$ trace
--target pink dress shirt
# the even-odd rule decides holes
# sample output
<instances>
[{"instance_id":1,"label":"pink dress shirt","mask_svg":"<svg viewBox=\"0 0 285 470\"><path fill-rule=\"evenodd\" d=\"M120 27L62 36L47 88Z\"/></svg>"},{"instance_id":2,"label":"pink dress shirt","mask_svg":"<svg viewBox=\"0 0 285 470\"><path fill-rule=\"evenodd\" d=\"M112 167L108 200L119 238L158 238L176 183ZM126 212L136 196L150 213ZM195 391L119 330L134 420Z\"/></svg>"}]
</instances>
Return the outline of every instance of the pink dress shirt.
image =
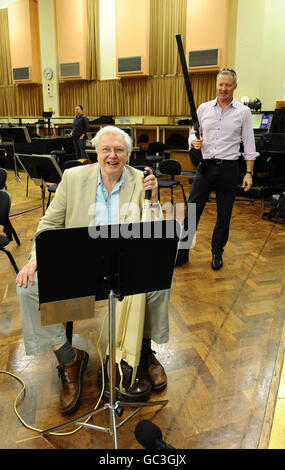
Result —
<instances>
[{"instance_id":1,"label":"pink dress shirt","mask_svg":"<svg viewBox=\"0 0 285 470\"><path fill-rule=\"evenodd\" d=\"M237 160L240 155L240 144L242 140L244 149L243 156L245 160L255 160L259 154L256 150L253 130L251 113L250 109L246 106L233 99L231 103L222 111L217 99L201 104L198 109L197 113L200 126L200 134L203 139L202 150L203 159L211 159L215 158L229 160ZM193 126L189 138L189 146L195 137Z\"/></svg>"}]
</instances>

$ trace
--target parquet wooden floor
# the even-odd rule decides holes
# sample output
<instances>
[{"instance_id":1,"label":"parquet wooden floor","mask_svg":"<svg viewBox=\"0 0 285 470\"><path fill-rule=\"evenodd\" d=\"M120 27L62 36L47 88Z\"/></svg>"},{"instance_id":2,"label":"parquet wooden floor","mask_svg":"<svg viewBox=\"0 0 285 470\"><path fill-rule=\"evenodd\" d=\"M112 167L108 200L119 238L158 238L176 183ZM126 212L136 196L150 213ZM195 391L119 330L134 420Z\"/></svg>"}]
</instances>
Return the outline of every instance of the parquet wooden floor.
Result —
<instances>
[{"instance_id":1,"label":"parquet wooden floor","mask_svg":"<svg viewBox=\"0 0 285 470\"><path fill-rule=\"evenodd\" d=\"M189 264L175 269L170 304L170 339L168 345L156 345L157 355L165 367L168 377L168 388L159 394L152 394L151 400L166 398L170 401L164 408L152 407L143 409L118 430L119 449L141 449L134 436L135 425L142 419L152 420L162 431L164 440L178 449L254 449L267 447L283 357L284 334L282 338L285 314L284 302L285 286L285 227L261 220L262 210L260 200L253 203L236 201L233 212L230 236L224 255L224 266L220 271L214 272L210 266L211 259L210 246L212 230L215 219L215 203L209 201L202 216L197 234L196 246L192 249ZM42 430L70 419L62 417L58 410L58 397L60 386L56 371L56 359L50 350L35 356L26 356L23 344L20 314L15 287L15 275L6 255L0 253L0 368L20 377L26 385L25 397L19 400L18 412L28 426ZM108 434L84 428L67 435L43 435L27 427L18 419L13 408L15 399L23 385L7 374L0 374L0 448L5 449L112 449L112 439ZM26 261L31 245L31 239L41 214L40 188L30 182L28 199L25 193L25 178L22 174L24 185L14 180L13 172L9 172L8 190L12 197L12 215L30 208L36 209L10 218L21 240L20 248L13 241L9 246L20 268ZM90 359L84 379L82 402L76 417L95 407L99 394L96 377L100 360L96 348L96 338L107 312L107 301L98 302L94 319L75 322L73 344L89 351ZM90 423L108 426L107 411L91 418ZM107 324L102 335L102 349L106 350ZM175 192L175 202L183 202L178 188ZM166 189L161 194L163 203L170 197ZM187 178L181 178L188 195L189 187ZM70 425L59 432L66 433L75 429Z\"/></svg>"}]
</instances>

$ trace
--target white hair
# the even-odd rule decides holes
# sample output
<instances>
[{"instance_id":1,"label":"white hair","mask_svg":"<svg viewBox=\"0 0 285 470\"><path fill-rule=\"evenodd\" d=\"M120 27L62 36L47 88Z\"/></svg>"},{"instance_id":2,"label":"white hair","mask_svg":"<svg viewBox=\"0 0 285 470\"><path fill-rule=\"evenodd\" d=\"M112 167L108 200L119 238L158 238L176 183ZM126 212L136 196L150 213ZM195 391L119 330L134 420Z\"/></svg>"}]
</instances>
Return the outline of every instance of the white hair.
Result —
<instances>
[{"instance_id":1,"label":"white hair","mask_svg":"<svg viewBox=\"0 0 285 470\"><path fill-rule=\"evenodd\" d=\"M124 139L126 144L128 155L128 157L130 157L133 147L132 139L131 138L126 132L119 128L114 126L106 126L102 128L101 128L92 139L91 143L95 148L96 150L98 147L100 138L106 133L116 134L121 135Z\"/></svg>"}]
</instances>

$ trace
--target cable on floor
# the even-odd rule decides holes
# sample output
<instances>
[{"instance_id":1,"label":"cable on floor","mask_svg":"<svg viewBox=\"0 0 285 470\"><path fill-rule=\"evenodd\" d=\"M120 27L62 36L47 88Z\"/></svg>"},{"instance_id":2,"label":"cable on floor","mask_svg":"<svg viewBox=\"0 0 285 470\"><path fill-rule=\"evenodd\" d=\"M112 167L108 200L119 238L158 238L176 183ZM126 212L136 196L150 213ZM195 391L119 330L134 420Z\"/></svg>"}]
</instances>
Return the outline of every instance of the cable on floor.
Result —
<instances>
[{"instance_id":1,"label":"cable on floor","mask_svg":"<svg viewBox=\"0 0 285 470\"><path fill-rule=\"evenodd\" d=\"M1 373L8 375L16 379L22 384L22 388L18 394L14 402L14 411L16 415L20 421L25 427L29 429L37 432L42 433L44 430L34 427L26 423L19 413L17 409L18 401L21 395L24 398L26 390L26 385L24 381L18 376L12 373L5 370L0 370L0 374ZM102 387L100 395L95 406L92 411L96 410L101 400L102 396L104 392L104 382L105 384L104 375L104 369L101 349L100 344L102 334L105 323L108 313L107 313L103 321L100 333L97 341L95 338L98 353L100 360L102 372ZM58 436L64 436L71 435L78 431L85 426L82 425L71 431L65 433L61 432L48 432L47 434ZM87 423L92 416L90 416L83 422Z\"/></svg>"}]
</instances>

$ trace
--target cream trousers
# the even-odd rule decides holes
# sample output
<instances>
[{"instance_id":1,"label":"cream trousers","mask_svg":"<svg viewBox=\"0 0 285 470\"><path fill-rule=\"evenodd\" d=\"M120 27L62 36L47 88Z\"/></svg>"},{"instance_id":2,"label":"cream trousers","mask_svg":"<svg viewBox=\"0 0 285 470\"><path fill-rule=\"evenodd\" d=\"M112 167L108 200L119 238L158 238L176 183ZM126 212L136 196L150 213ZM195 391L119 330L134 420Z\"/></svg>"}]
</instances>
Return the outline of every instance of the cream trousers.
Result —
<instances>
[{"instance_id":1,"label":"cream trousers","mask_svg":"<svg viewBox=\"0 0 285 470\"><path fill-rule=\"evenodd\" d=\"M41 326L38 289L37 272L35 272L35 281L33 286L29 284L27 288L17 286L17 292L19 300L22 319L23 334L26 353L28 355L35 355L46 348L66 341L65 329L62 323L46 326ZM160 291L150 292L146 294L146 304L143 336L150 338L155 342L159 344L166 343L169 338L168 304L170 295L170 289Z\"/></svg>"}]
</instances>

